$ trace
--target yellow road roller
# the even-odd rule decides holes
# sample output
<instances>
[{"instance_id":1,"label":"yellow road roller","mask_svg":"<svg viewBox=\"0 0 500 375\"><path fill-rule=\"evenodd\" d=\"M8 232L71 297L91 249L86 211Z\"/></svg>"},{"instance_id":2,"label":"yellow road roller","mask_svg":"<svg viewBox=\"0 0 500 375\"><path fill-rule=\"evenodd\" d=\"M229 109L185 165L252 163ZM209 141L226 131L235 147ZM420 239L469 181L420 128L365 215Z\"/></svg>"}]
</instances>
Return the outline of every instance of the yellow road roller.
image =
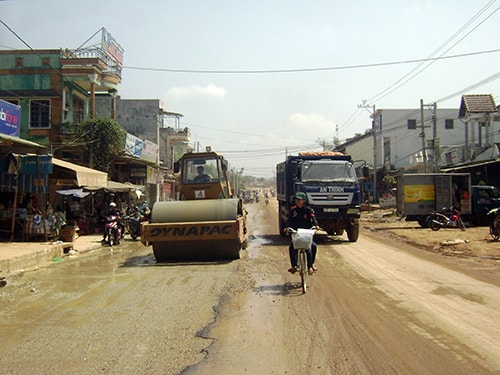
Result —
<instances>
[{"instance_id":1,"label":"yellow road roller","mask_svg":"<svg viewBox=\"0 0 500 375\"><path fill-rule=\"evenodd\" d=\"M217 152L204 152L202 153L186 153L175 165L174 170L179 176L179 201L158 201L153 205L150 222L141 223L141 242L147 246L152 245L155 258L159 262L194 260L223 260L236 259L240 257L240 250L247 248L248 236L246 224L246 212L243 207L241 199L233 198L227 171L227 161Z\"/></svg>"}]
</instances>

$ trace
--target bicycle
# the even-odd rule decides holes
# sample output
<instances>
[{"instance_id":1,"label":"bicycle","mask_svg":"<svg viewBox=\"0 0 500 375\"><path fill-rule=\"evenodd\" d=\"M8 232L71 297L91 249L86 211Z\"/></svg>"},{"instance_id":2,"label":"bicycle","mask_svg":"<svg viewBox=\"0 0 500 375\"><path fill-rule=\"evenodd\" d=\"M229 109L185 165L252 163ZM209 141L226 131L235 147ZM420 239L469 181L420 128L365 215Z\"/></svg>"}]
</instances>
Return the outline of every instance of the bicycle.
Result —
<instances>
[{"instance_id":1,"label":"bicycle","mask_svg":"<svg viewBox=\"0 0 500 375\"><path fill-rule=\"evenodd\" d=\"M293 247L298 253L298 264L297 262L298 269L301 279L301 284L302 292L306 294L307 284L306 275L308 274L307 255L307 251L310 251L316 229L309 229L299 228L296 230L292 228L286 228L286 232L291 233L292 239Z\"/></svg>"}]
</instances>

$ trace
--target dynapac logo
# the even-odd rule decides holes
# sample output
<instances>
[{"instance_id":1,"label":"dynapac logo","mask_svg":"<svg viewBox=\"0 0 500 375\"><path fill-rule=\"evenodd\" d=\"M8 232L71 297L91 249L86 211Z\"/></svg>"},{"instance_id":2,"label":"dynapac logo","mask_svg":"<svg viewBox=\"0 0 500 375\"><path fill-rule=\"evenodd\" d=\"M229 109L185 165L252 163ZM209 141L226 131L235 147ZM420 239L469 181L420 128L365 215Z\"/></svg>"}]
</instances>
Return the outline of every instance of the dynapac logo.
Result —
<instances>
[{"instance_id":1,"label":"dynapac logo","mask_svg":"<svg viewBox=\"0 0 500 375\"><path fill-rule=\"evenodd\" d=\"M150 232L150 237L173 237L196 236L205 236L225 234L231 234L231 230L232 226L228 225L219 226L205 225L207 226L179 227L174 227L152 228Z\"/></svg>"}]
</instances>

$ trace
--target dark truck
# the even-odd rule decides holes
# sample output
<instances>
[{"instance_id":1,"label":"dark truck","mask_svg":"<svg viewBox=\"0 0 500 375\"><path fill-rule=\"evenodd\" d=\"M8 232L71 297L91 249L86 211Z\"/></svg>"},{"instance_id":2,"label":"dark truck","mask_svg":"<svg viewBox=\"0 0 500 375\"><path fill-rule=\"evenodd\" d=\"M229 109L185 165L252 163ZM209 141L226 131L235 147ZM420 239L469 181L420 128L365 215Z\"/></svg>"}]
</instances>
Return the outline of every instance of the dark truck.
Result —
<instances>
[{"instance_id":1,"label":"dark truck","mask_svg":"<svg viewBox=\"0 0 500 375\"><path fill-rule=\"evenodd\" d=\"M444 207L456 206L461 212L463 220L474 225L487 225L487 212L493 208L500 207L500 192L495 186L483 185L471 185L471 177L469 173L419 173L415 174L402 174L397 177L397 210L399 216L405 217L407 221L417 221L421 226L426 227L427 217L431 211L441 211Z\"/></svg>"},{"instance_id":2,"label":"dark truck","mask_svg":"<svg viewBox=\"0 0 500 375\"><path fill-rule=\"evenodd\" d=\"M342 235L345 231L350 242L358 241L359 233L360 203L361 197L359 183L351 156L338 152L326 152L303 152L295 156L288 156L284 162L277 164L276 168L277 174L277 197L279 205L279 231L283 234L290 208L294 205L294 195L298 192L304 192L307 196L307 204L314 209L319 225L330 235Z\"/></svg>"}]
</instances>

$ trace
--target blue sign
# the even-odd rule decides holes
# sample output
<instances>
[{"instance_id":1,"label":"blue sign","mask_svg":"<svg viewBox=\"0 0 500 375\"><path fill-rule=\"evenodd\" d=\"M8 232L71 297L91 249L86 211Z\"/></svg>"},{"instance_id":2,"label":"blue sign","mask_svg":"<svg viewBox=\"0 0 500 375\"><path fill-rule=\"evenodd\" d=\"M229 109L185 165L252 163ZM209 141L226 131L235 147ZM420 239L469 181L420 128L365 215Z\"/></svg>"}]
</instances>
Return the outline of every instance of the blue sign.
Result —
<instances>
[{"instance_id":1,"label":"blue sign","mask_svg":"<svg viewBox=\"0 0 500 375\"><path fill-rule=\"evenodd\" d=\"M139 158L141 157L145 144L146 143L139 138L131 134L127 133L126 137L125 152L126 154Z\"/></svg>"},{"instance_id":2,"label":"blue sign","mask_svg":"<svg viewBox=\"0 0 500 375\"><path fill-rule=\"evenodd\" d=\"M20 115L21 107L10 103L0 99L0 133L5 134L12 136L19 137L20 131Z\"/></svg>"},{"instance_id":3,"label":"blue sign","mask_svg":"<svg viewBox=\"0 0 500 375\"><path fill-rule=\"evenodd\" d=\"M364 186L365 187L365 191L372 192L374 191L374 184L371 182L366 182Z\"/></svg>"}]
</instances>

